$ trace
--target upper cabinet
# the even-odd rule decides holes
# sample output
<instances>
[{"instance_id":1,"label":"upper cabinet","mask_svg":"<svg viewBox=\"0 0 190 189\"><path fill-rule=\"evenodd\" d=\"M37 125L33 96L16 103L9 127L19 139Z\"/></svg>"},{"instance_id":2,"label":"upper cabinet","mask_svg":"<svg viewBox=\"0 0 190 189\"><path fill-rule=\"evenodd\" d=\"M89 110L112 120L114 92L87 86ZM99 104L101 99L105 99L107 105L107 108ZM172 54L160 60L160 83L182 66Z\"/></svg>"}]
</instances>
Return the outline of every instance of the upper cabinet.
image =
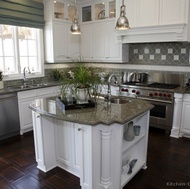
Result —
<instances>
[{"instance_id":1,"label":"upper cabinet","mask_svg":"<svg viewBox=\"0 0 190 189\"><path fill-rule=\"evenodd\" d=\"M49 0L44 0L45 20L44 36L45 46L45 60L47 63L62 62L72 62L75 57L77 57L79 52L79 35L73 35L70 33L70 29L72 22L75 10L74 4L71 4L70 1L56 0L57 1Z\"/></svg>"},{"instance_id":2,"label":"upper cabinet","mask_svg":"<svg viewBox=\"0 0 190 189\"><path fill-rule=\"evenodd\" d=\"M83 2L79 4L80 13L79 11L80 18L80 21L83 22L96 21L104 19L115 18L116 16L116 0L97 0L95 1L80 1Z\"/></svg>"},{"instance_id":3,"label":"upper cabinet","mask_svg":"<svg viewBox=\"0 0 190 189\"><path fill-rule=\"evenodd\" d=\"M80 4L80 16L81 26L80 24L82 34L80 38L80 52L83 57L85 61L102 62L124 62L128 61L128 45L123 45L126 47L123 48L121 43L118 42L115 30L116 18L115 20L116 14L116 0L107 0L105 1L94 1L89 4L85 3ZM125 56L123 56L122 50L125 49Z\"/></svg>"},{"instance_id":4,"label":"upper cabinet","mask_svg":"<svg viewBox=\"0 0 190 189\"><path fill-rule=\"evenodd\" d=\"M189 0L125 0L126 10L126 15L128 18L131 29L127 31L117 31L117 35L119 40L123 43L128 43L151 42L174 41L188 41L190 40L188 32L189 26ZM116 5L116 10L119 10L123 1L119 0ZM119 17L119 11L117 11L117 17Z\"/></svg>"}]
</instances>

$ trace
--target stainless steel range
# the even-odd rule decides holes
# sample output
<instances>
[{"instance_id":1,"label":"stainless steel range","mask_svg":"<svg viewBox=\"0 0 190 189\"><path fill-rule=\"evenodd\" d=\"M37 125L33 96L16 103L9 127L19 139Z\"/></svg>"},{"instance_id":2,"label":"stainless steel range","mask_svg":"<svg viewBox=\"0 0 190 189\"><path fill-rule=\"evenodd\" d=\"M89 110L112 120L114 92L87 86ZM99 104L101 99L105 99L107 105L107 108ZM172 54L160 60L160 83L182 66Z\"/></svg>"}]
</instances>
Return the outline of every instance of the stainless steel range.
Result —
<instances>
[{"instance_id":1,"label":"stainless steel range","mask_svg":"<svg viewBox=\"0 0 190 189\"><path fill-rule=\"evenodd\" d=\"M127 82L121 85L120 86L120 95L123 96L127 96L133 98L137 98L142 99L148 101L152 104L154 105L154 107L150 112L150 126L160 128L165 130L166 132L171 131L173 118L174 100L174 89L180 86L179 81L180 83L181 79L179 79L176 81L174 81L178 83L166 83L169 81L171 82L171 79L165 79L168 80L164 82L163 82L163 78L167 78L165 77L167 76L162 77L158 77L162 79L160 83L160 79L154 79L158 81L156 81L143 83L135 82Z\"/></svg>"}]
</instances>

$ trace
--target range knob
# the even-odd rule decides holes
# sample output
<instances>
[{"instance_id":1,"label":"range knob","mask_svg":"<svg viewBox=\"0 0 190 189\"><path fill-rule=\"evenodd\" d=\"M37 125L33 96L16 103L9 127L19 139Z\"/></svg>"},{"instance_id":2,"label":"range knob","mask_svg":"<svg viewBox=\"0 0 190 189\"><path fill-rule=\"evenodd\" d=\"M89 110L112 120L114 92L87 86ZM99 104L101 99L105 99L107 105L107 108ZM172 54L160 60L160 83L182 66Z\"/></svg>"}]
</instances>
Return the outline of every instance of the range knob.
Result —
<instances>
[{"instance_id":1,"label":"range knob","mask_svg":"<svg viewBox=\"0 0 190 189\"><path fill-rule=\"evenodd\" d=\"M158 96L158 93L156 92L155 91L154 96Z\"/></svg>"},{"instance_id":2,"label":"range knob","mask_svg":"<svg viewBox=\"0 0 190 189\"><path fill-rule=\"evenodd\" d=\"M152 97L154 95L151 93L149 93L149 96Z\"/></svg>"},{"instance_id":3,"label":"range knob","mask_svg":"<svg viewBox=\"0 0 190 189\"><path fill-rule=\"evenodd\" d=\"M171 95L172 94L167 94L167 98L168 96L170 99Z\"/></svg>"},{"instance_id":4,"label":"range knob","mask_svg":"<svg viewBox=\"0 0 190 189\"><path fill-rule=\"evenodd\" d=\"M162 97L162 93L159 93L159 96Z\"/></svg>"},{"instance_id":5,"label":"range knob","mask_svg":"<svg viewBox=\"0 0 190 189\"><path fill-rule=\"evenodd\" d=\"M167 96L164 92L163 96L166 97Z\"/></svg>"},{"instance_id":6,"label":"range knob","mask_svg":"<svg viewBox=\"0 0 190 189\"><path fill-rule=\"evenodd\" d=\"M135 93L137 91L134 89L133 88L132 93Z\"/></svg>"},{"instance_id":7,"label":"range knob","mask_svg":"<svg viewBox=\"0 0 190 189\"><path fill-rule=\"evenodd\" d=\"M125 92L128 92L128 89L125 89Z\"/></svg>"},{"instance_id":8,"label":"range knob","mask_svg":"<svg viewBox=\"0 0 190 189\"><path fill-rule=\"evenodd\" d=\"M140 91L138 91L137 90L136 95L140 95Z\"/></svg>"}]
</instances>

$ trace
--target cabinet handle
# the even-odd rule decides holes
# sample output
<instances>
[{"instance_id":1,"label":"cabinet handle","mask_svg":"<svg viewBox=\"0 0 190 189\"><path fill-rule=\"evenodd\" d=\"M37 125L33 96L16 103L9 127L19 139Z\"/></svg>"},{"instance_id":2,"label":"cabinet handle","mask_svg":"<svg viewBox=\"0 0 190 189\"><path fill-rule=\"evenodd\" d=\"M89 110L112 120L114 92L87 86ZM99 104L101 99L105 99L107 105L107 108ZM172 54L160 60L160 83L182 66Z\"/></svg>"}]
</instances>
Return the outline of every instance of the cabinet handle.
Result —
<instances>
[{"instance_id":1,"label":"cabinet handle","mask_svg":"<svg viewBox=\"0 0 190 189\"><path fill-rule=\"evenodd\" d=\"M81 131L83 129L79 128L78 127L78 131Z\"/></svg>"}]
</instances>

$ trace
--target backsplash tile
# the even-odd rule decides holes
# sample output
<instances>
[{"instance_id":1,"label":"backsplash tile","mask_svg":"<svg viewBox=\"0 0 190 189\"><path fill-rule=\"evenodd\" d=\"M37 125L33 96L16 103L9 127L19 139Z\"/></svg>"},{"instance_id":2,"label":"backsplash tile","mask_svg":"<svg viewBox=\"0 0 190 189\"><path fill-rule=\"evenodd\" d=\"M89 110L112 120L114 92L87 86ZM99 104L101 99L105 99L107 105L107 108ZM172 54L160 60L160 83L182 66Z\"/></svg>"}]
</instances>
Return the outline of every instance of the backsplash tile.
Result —
<instances>
[{"instance_id":1,"label":"backsplash tile","mask_svg":"<svg viewBox=\"0 0 190 189\"><path fill-rule=\"evenodd\" d=\"M152 43L130 44L129 47L129 62L127 63L134 64L142 64L161 65L182 65L184 66L189 65L190 47L190 43L182 43L172 42L170 43Z\"/></svg>"}]
</instances>

